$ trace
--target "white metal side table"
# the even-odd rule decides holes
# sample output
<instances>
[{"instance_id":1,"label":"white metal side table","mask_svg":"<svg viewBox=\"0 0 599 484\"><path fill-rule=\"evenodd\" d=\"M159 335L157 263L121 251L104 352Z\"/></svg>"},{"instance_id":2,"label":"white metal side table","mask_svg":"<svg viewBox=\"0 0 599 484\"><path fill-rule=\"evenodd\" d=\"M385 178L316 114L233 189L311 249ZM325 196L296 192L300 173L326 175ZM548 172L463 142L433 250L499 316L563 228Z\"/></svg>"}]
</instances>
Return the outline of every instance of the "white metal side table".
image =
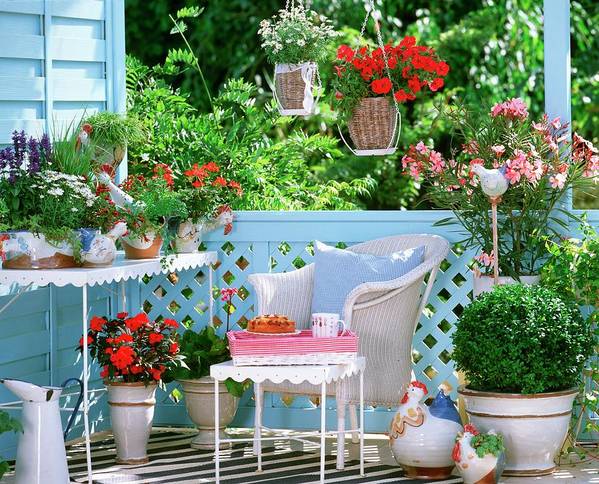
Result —
<instances>
[{"instance_id":1,"label":"white metal side table","mask_svg":"<svg viewBox=\"0 0 599 484\"><path fill-rule=\"evenodd\" d=\"M229 378L239 382L250 380L259 387L266 379L276 384L286 380L294 384L300 384L306 382L316 385L321 384L321 427L319 431L294 434L290 439L302 441L307 437L320 436L320 483L325 482L325 438L328 434L337 436L338 442L338 452L343 453L343 446L342 442L345 437L345 432L359 432L360 440L360 475L364 475L364 410L363 377L365 366L365 357L359 357L351 363L332 365L259 366L236 366L230 361L210 366L210 373L215 385L214 399L215 409L215 427L219 428L219 383ZM339 389L345 379L357 374L360 381L360 407L359 428L341 432L337 431L326 432L326 385L334 381ZM257 456L257 471L262 472L261 442L278 440L281 437L262 437L262 401L256 401L255 434L253 438L242 438L220 439L219 432L215 431L215 467L216 483L220 482L220 443L254 442L254 452ZM255 395L261 395L261 391L256 391Z\"/></svg>"},{"instance_id":2,"label":"white metal side table","mask_svg":"<svg viewBox=\"0 0 599 484\"><path fill-rule=\"evenodd\" d=\"M107 267L42 270L24 270L4 269L0 270L0 284L17 284L20 288L0 309L0 314L12 304L30 288L34 286L42 287L51 284L58 287L69 285L82 288L82 334L87 334L88 326L88 287L114 282L120 282L121 303L120 310L127 310L125 281L142 277L200 268L205 266L209 268L209 288L212 287L213 272L212 267L218 260L218 255L213 250L191 254L180 254L167 257L166 261L157 258L153 259L133 260L125 259L123 252L119 253L113 265ZM83 338L83 353L82 357L83 369L82 377L84 390L82 406L80 410L83 414L88 483L92 484L92 470L89 417L89 393L92 391L88 389L89 374L87 338ZM21 401L0 404L0 408L20 408ZM210 320L212 322L213 300L210 296Z\"/></svg>"}]
</instances>

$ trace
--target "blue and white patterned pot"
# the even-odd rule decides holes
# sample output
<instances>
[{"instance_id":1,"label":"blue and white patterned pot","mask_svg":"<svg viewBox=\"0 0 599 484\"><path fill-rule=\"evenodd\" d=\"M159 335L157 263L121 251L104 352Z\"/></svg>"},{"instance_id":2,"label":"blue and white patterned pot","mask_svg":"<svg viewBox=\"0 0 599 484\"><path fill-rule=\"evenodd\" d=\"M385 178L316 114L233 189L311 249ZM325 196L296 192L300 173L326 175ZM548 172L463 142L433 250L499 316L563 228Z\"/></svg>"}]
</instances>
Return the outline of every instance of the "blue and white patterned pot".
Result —
<instances>
[{"instance_id":1,"label":"blue and white patterned pot","mask_svg":"<svg viewBox=\"0 0 599 484\"><path fill-rule=\"evenodd\" d=\"M67 241L63 241L59 243L47 241L45 235L22 231L12 231L0 233L0 255L3 269L56 269L77 267L71 244Z\"/></svg>"}]
</instances>

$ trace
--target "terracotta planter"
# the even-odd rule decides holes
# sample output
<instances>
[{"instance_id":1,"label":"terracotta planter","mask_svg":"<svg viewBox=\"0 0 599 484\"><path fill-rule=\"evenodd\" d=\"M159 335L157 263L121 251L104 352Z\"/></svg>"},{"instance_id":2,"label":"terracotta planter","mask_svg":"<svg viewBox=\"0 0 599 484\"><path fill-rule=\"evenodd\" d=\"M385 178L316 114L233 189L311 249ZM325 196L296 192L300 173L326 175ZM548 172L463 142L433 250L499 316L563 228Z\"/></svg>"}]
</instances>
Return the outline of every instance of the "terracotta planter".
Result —
<instances>
[{"instance_id":1,"label":"terracotta planter","mask_svg":"<svg viewBox=\"0 0 599 484\"><path fill-rule=\"evenodd\" d=\"M392 145L395 133L397 114L396 109L391 98L387 97L372 97L362 99L355 109L349 121L348 126L351 139L355 145L357 154L392 154L395 150Z\"/></svg>"},{"instance_id":2,"label":"terracotta planter","mask_svg":"<svg viewBox=\"0 0 599 484\"><path fill-rule=\"evenodd\" d=\"M163 241L161 236L153 233L145 235L145 239L134 238L134 239L127 236L120 238L125 252L125 257L128 259L153 259L159 257Z\"/></svg>"},{"instance_id":3,"label":"terracotta planter","mask_svg":"<svg viewBox=\"0 0 599 484\"><path fill-rule=\"evenodd\" d=\"M65 241L56 245L46 240L45 235L22 231L0 233L0 255L3 269L60 269L77 267L71 244Z\"/></svg>"},{"instance_id":4,"label":"terracotta planter","mask_svg":"<svg viewBox=\"0 0 599 484\"><path fill-rule=\"evenodd\" d=\"M465 403L465 408L471 422L482 432L493 430L503 435L506 448L506 460L504 476L537 476L549 474L556 469L554 461L566 437L571 416L573 402L579 390L575 389L558 392L525 395L521 394L497 393L472 390L462 386L458 391Z\"/></svg>"},{"instance_id":5,"label":"terracotta planter","mask_svg":"<svg viewBox=\"0 0 599 484\"><path fill-rule=\"evenodd\" d=\"M313 114L315 104L313 90L315 76L318 68L316 64L311 62L297 64L277 64L275 67L275 83L276 97L279 104L279 110L282 115L308 115Z\"/></svg>"},{"instance_id":6,"label":"terracotta planter","mask_svg":"<svg viewBox=\"0 0 599 484\"><path fill-rule=\"evenodd\" d=\"M473 275L473 295L475 298L482 293L492 291L494 284L493 276L484 275L477 277ZM540 275L530 275L528 276L520 276L520 282L527 285L537 285L540 281ZM509 276L499 276L499 285L519 283L518 281Z\"/></svg>"},{"instance_id":7,"label":"terracotta planter","mask_svg":"<svg viewBox=\"0 0 599 484\"><path fill-rule=\"evenodd\" d=\"M116 462L122 464L143 464L149 461L147 454L147 444L151 431L155 405L155 393L158 386L154 383L147 386L142 382L134 383L105 382L108 390L108 403L110 407L111 422L117 453Z\"/></svg>"},{"instance_id":8,"label":"terracotta planter","mask_svg":"<svg viewBox=\"0 0 599 484\"><path fill-rule=\"evenodd\" d=\"M197 252L202 239L204 224L199 222L194 224L190 218L181 223L178 228L174 241L171 243L174 250L178 253L193 253Z\"/></svg>"},{"instance_id":9,"label":"terracotta planter","mask_svg":"<svg viewBox=\"0 0 599 484\"><path fill-rule=\"evenodd\" d=\"M184 392L187 411L190 418L196 426L199 432L191 443L192 448L205 449L214 449L215 432L214 417L214 381L209 376L198 379L190 380L180 380ZM239 399L229 394L225 386L222 382L219 386L219 429L220 437L226 440L225 428L232 422L238 407ZM230 448L232 444L221 444L221 448Z\"/></svg>"}]
</instances>

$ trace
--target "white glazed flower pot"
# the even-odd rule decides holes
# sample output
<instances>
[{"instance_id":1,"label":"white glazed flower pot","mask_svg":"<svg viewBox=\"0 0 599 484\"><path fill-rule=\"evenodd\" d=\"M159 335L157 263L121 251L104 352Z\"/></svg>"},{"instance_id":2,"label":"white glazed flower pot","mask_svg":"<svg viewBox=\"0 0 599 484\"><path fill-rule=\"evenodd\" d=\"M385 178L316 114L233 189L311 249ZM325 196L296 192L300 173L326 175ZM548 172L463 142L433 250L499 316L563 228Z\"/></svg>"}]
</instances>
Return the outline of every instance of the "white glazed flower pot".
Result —
<instances>
[{"instance_id":1,"label":"white glazed flower pot","mask_svg":"<svg viewBox=\"0 0 599 484\"><path fill-rule=\"evenodd\" d=\"M473 273L473 293L474 299L484 292L491 292L494 286L494 280L493 276L482 275L477 278ZM540 281L540 275L530 275L528 276L520 276L520 282L526 285L537 285ZM499 285L514 284L518 282L511 277L505 276L499 276Z\"/></svg>"},{"instance_id":2,"label":"white glazed flower pot","mask_svg":"<svg viewBox=\"0 0 599 484\"><path fill-rule=\"evenodd\" d=\"M214 449L215 426L214 417L214 381L209 377L203 377L199 379L187 380L180 380L183 389L187 411L190 418L196 426L199 432L191 443L192 448L205 449ZM219 434L221 439L226 439L225 428L232 422L238 407L239 399L231 395L224 384L219 383ZM231 444L221 444L221 448L229 448Z\"/></svg>"},{"instance_id":3,"label":"white glazed flower pot","mask_svg":"<svg viewBox=\"0 0 599 484\"><path fill-rule=\"evenodd\" d=\"M187 219L179 225L176 236L174 240L174 248L177 253L196 253L202 240L203 230L203 223L193 223L192 219Z\"/></svg>"},{"instance_id":4,"label":"white glazed flower pot","mask_svg":"<svg viewBox=\"0 0 599 484\"><path fill-rule=\"evenodd\" d=\"M482 433L493 429L498 433L503 435L506 448L506 464L504 475L515 476L536 476L550 474L556 468L554 460L566 437L571 416L573 402L579 390L575 389L558 392L525 395L476 391L461 386L458 392L463 399L470 420Z\"/></svg>"},{"instance_id":5,"label":"white glazed flower pot","mask_svg":"<svg viewBox=\"0 0 599 484\"><path fill-rule=\"evenodd\" d=\"M131 383L107 382L108 396L108 401L110 408L111 421L117 453L116 462L122 464L140 464L149 462L147 452L147 444L151 431L156 400L155 395L157 386L154 382L146 386L143 382Z\"/></svg>"},{"instance_id":6,"label":"white glazed flower pot","mask_svg":"<svg viewBox=\"0 0 599 484\"><path fill-rule=\"evenodd\" d=\"M13 231L0 233L0 257L3 269L60 269L78 267L73 254L73 249L70 243L66 241L56 244L47 241L44 235L23 231Z\"/></svg>"}]
</instances>

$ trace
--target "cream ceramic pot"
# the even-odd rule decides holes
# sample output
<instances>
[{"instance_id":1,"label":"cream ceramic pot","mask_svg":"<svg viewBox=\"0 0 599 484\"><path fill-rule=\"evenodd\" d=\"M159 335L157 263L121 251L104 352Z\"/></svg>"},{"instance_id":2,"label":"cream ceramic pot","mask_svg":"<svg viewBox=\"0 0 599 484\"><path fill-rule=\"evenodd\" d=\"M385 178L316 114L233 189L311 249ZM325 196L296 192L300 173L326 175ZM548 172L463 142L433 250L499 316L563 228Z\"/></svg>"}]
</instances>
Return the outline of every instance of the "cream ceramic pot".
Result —
<instances>
[{"instance_id":1,"label":"cream ceramic pot","mask_svg":"<svg viewBox=\"0 0 599 484\"><path fill-rule=\"evenodd\" d=\"M215 433L214 410L214 381L209 377L203 377L199 379L185 380L179 380L182 385L188 414L190 418L196 426L199 432L191 443L192 448L205 449L214 449ZM232 421L237 410L239 399L229 394L225 386L222 382L219 386L219 431L221 439L226 439L225 429ZM221 444L221 448L229 448L231 444Z\"/></svg>"},{"instance_id":2,"label":"cream ceramic pot","mask_svg":"<svg viewBox=\"0 0 599 484\"><path fill-rule=\"evenodd\" d=\"M108 400L117 456L116 461L122 464L140 464L149 462L147 454L147 443L150 436L156 400L154 395L158 386L154 383L147 386L142 382L133 383L107 382Z\"/></svg>"},{"instance_id":3,"label":"cream ceramic pot","mask_svg":"<svg viewBox=\"0 0 599 484\"><path fill-rule=\"evenodd\" d=\"M504 475L517 476L537 476L551 473L555 468L554 460L566 437L571 416L573 401L579 390L575 389L559 392L526 395L475 391L461 386L459 392L465 403L465 408L470 420L482 433L493 429L498 433L503 435L506 448L506 464Z\"/></svg>"},{"instance_id":4,"label":"cream ceramic pot","mask_svg":"<svg viewBox=\"0 0 599 484\"><path fill-rule=\"evenodd\" d=\"M475 298L483 292L490 292L494 286L494 280L492 276L482 275L478 277L473 274L473 294ZM533 275L529 276L520 276L520 282L526 285L535 285L539 283L540 279L540 275ZM518 282L511 277L505 276L501 276L499 279L499 285L514 284Z\"/></svg>"},{"instance_id":5,"label":"cream ceramic pot","mask_svg":"<svg viewBox=\"0 0 599 484\"><path fill-rule=\"evenodd\" d=\"M179 224L174 242L174 248L177 253L194 253L198 251L198 248L202 240L203 228L203 223L195 223L190 219L188 219Z\"/></svg>"}]
</instances>

